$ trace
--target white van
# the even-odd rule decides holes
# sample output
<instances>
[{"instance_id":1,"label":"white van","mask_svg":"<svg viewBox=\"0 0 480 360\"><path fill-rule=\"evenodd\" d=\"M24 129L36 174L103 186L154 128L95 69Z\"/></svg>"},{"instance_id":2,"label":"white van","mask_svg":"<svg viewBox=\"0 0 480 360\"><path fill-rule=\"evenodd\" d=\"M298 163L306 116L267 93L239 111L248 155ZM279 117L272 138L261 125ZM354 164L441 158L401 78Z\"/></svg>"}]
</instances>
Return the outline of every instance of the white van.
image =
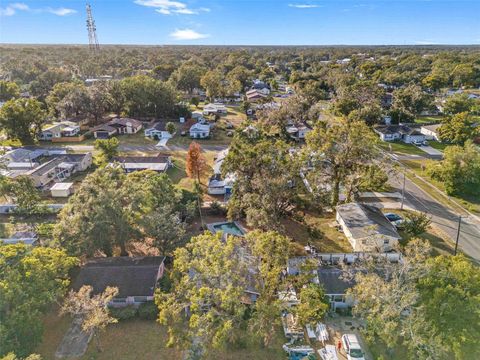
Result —
<instances>
[{"instance_id":1,"label":"white van","mask_svg":"<svg viewBox=\"0 0 480 360\"><path fill-rule=\"evenodd\" d=\"M344 334L341 339L343 347L347 355L347 359L350 360L365 360L364 353L361 347L358 339L356 335L354 334Z\"/></svg>"}]
</instances>

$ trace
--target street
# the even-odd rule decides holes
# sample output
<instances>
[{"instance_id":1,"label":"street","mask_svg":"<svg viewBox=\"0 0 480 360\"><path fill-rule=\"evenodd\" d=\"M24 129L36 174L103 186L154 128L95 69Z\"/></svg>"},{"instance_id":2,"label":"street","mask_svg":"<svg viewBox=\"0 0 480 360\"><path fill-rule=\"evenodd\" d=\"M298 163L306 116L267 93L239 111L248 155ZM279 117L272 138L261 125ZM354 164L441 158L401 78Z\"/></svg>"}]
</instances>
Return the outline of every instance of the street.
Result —
<instances>
[{"instance_id":1,"label":"street","mask_svg":"<svg viewBox=\"0 0 480 360\"><path fill-rule=\"evenodd\" d=\"M450 208L444 205L439 203L414 183L407 177L405 181L405 199L406 203L416 210L430 214L432 218L432 224L436 226L446 234L454 244L457 235L459 220L459 215L462 215L459 240L459 249L478 262L480 262L480 222L467 214L459 214ZM403 176L391 176L390 183L395 189L394 191L402 192Z\"/></svg>"}]
</instances>

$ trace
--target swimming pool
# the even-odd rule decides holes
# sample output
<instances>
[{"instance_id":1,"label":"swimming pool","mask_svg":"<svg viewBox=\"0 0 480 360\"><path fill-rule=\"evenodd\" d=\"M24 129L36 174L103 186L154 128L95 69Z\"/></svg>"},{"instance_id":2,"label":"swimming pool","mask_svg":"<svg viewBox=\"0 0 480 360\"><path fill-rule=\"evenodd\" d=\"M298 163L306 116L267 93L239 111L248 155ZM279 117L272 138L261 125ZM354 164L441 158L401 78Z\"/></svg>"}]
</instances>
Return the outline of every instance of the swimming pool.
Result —
<instances>
[{"instance_id":1,"label":"swimming pool","mask_svg":"<svg viewBox=\"0 0 480 360\"><path fill-rule=\"evenodd\" d=\"M208 224L207 227L214 233L222 231L225 235L226 234L237 236L244 236L245 234L244 230L235 222L218 222L220 223L216 223Z\"/></svg>"}]
</instances>

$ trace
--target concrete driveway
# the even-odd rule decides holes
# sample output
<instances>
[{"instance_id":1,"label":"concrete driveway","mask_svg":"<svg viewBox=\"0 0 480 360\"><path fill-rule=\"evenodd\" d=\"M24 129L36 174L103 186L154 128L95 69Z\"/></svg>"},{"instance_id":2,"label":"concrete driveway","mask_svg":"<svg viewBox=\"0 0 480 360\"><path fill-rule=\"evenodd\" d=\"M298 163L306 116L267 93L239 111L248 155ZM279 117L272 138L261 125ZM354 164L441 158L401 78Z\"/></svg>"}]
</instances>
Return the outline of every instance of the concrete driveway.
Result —
<instances>
[{"instance_id":1,"label":"concrete driveway","mask_svg":"<svg viewBox=\"0 0 480 360\"><path fill-rule=\"evenodd\" d=\"M419 146L418 148L426 153L431 156L440 157L444 156L443 155L442 152L430 146Z\"/></svg>"}]
</instances>

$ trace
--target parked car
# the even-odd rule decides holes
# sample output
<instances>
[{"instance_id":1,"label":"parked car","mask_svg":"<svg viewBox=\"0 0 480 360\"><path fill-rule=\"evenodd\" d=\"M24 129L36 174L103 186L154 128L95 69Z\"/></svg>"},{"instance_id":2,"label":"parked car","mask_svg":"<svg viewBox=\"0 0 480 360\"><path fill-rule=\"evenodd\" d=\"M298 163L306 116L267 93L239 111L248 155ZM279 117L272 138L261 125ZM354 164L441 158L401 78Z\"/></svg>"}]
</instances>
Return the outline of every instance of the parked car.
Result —
<instances>
[{"instance_id":1,"label":"parked car","mask_svg":"<svg viewBox=\"0 0 480 360\"><path fill-rule=\"evenodd\" d=\"M402 226L405 220L399 215L394 213L384 213L385 217L395 226L398 227Z\"/></svg>"},{"instance_id":2,"label":"parked car","mask_svg":"<svg viewBox=\"0 0 480 360\"><path fill-rule=\"evenodd\" d=\"M412 143L416 146L421 147L419 146L423 146L423 142L419 141L413 141Z\"/></svg>"},{"instance_id":3,"label":"parked car","mask_svg":"<svg viewBox=\"0 0 480 360\"><path fill-rule=\"evenodd\" d=\"M355 334L344 334L341 339L343 348L345 351L347 355L347 359L350 360L365 360L364 353L357 337Z\"/></svg>"}]
</instances>

